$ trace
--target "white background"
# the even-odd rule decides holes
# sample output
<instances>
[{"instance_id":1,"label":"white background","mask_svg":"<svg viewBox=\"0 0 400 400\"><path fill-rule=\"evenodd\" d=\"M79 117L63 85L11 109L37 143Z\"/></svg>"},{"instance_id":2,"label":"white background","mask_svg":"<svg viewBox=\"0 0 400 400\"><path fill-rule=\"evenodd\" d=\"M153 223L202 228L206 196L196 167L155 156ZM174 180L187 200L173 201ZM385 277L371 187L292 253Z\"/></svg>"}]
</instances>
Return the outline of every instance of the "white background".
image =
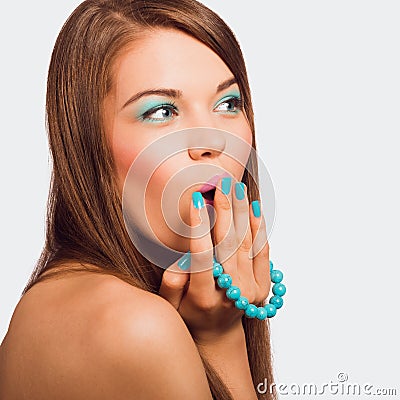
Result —
<instances>
[{"instance_id":1,"label":"white background","mask_svg":"<svg viewBox=\"0 0 400 400\"><path fill-rule=\"evenodd\" d=\"M399 178L400 90L400 4L395 1L225 1L202 1L224 18L238 37L246 59L255 110L259 154L267 165L275 185L277 212L274 228L270 240L272 261L285 273L284 282L288 288L284 306L271 321L277 382L286 384L311 382L323 384L335 381L339 372L347 372L350 382L362 384L368 382L377 387L398 387L399 329L399 302L398 298L400 202ZM50 172L44 118L44 107L47 69L54 41L65 19L81 1L54 2L38 0L32 3L6 2L2 7L3 22L0 26L2 61L0 68L2 137L1 155L1 223L0 342L6 333L12 314L44 243L45 210ZM300 398L288 395L280 398Z\"/></svg>"}]
</instances>

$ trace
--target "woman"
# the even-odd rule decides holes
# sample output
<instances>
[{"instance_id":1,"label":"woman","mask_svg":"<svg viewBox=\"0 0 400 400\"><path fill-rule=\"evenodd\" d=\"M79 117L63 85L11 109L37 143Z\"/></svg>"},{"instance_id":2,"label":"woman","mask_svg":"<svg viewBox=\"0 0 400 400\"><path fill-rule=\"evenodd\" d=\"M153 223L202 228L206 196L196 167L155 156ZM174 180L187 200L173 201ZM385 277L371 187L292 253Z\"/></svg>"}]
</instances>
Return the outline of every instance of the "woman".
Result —
<instances>
[{"instance_id":1,"label":"woman","mask_svg":"<svg viewBox=\"0 0 400 400\"><path fill-rule=\"evenodd\" d=\"M256 185L257 161L250 150L246 166L223 153L229 140L240 139L245 147L256 148L253 115L248 82L241 50L231 31L215 13L194 0L141 1L133 0L86 0L73 12L58 36L49 67L47 94L47 121L53 164L45 246L36 268L15 311L0 352L0 397L6 399L120 399L136 398L145 399L240 399L275 398L273 392L262 396L255 388L261 382L273 383L270 341L267 321L243 317L243 311L235 308L215 282L210 270L213 264L213 246L220 248L214 255L251 302L260 306L270 290L268 246L264 218L259 212L259 193ZM133 243L122 204L131 165L151 143L183 129L186 133L188 148L161 164L147 185L149 195L144 202L150 227L163 245L179 252L191 252L163 268L146 258ZM162 192L172 174L190 169L194 173L193 180L196 184L169 198L169 204L178 204L180 218L190 229L191 235L184 238L163 222ZM219 174L213 199L206 201L214 206L217 218L212 230L201 191L209 177L201 167L206 163L227 172L224 176ZM199 148L190 129L206 126ZM255 239L263 244L253 259L246 256ZM189 273L177 273L188 260L192 268Z\"/></svg>"}]
</instances>

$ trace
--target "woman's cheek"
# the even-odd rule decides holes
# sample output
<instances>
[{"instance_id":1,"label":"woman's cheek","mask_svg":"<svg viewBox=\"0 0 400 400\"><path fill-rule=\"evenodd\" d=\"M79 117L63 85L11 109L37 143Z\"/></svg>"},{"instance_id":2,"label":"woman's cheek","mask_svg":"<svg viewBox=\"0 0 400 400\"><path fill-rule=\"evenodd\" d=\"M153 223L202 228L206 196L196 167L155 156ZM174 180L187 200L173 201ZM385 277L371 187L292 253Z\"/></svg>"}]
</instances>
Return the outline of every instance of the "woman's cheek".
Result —
<instances>
[{"instance_id":1,"label":"woman's cheek","mask_svg":"<svg viewBox=\"0 0 400 400\"><path fill-rule=\"evenodd\" d=\"M115 161L120 189L121 191L124 184L130 169L132 165L140 154L143 147L141 144L136 141L132 143L132 141L124 139L123 137L115 135L113 142L113 156ZM151 161L146 159L145 157L141 157L140 161L141 167L147 169L151 165Z\"/></svg>"}]
</instances>

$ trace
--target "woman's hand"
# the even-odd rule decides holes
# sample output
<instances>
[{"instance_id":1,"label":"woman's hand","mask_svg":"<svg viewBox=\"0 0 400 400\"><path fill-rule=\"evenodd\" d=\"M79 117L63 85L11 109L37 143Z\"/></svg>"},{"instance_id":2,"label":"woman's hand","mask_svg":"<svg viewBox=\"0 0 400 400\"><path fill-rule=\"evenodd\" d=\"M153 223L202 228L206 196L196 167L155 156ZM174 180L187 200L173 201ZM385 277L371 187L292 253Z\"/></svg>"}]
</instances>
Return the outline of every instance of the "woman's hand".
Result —
<instances>
[{"instance_id":1,"label":"woman's hand","mask_svg":"<svg viewBox=\"0 0 400 400\"><path fill-rule=\"evenodd\" d=\"M191 201L190 212L191 235L190 246L190 272L183 272L177 265L178 261L165 270L160 287L159 294L171 303L181 315L194 339L200 342L207 342L226 334L235 329L240 324L244 311L236 308L233 301L226 297L226 290L219 288L212 273L213 259L213 242L211 236L209 217L206 206L200 209L195 208ZM269 247L263 214L259 217L255 217L251 206L248 202L246 186L242 183L233 184L227 196L221 192L221 179L215 192L214 205L217 217L213 230L217 262L221 263L225 272L232 276L232 285L240 287L241 295L246 297L250 303L259 304L267 297L270 289Z\"/></svg>"}]
</instances>

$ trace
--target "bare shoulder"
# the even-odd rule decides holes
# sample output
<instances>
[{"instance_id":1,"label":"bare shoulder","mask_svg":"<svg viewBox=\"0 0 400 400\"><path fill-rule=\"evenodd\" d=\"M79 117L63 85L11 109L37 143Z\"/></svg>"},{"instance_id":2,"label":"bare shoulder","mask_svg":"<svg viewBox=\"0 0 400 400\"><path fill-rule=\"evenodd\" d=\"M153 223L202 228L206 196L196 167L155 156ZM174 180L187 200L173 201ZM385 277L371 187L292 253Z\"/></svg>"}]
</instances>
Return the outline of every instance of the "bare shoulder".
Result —
<instances>
[{"instance_id":1,"label":"bare shoulder","mask_svg":"<svg viewBox=\"0 0 400 400\"><path fill-rule=\"evenodd\" d=\"M88 365L85 369L91 366L93 377L103 377L96 398L101 399L117 398L164 399L212 399L202 362L197 349L184 322L171 304L161 297L134 287L117 279L105 281L102 293L107 295L110 300L99 313L90 336L88 355ZM86 387L81 387L82 391L87 390L87 394L93 396L93 386L88 379Z\"/></svg>"},{"instance_id":2,"label":"bare shoulder","mask_svg":"<svg viewBox=\"0 0 400 400\"><path fill-rule=\"evenodd\" d=\"M212 399L203 365L196 346L184 322L173 306L160 296L135 287L113 276L90 273L64 279L40 283L33 287L22 299L15 312L0 353L0 398L17 399L39 399L46 398L71 399L127 399L131 398L150 399ZM37 382L48 382L44 386Z\"/></svg>"}]
</instances>

